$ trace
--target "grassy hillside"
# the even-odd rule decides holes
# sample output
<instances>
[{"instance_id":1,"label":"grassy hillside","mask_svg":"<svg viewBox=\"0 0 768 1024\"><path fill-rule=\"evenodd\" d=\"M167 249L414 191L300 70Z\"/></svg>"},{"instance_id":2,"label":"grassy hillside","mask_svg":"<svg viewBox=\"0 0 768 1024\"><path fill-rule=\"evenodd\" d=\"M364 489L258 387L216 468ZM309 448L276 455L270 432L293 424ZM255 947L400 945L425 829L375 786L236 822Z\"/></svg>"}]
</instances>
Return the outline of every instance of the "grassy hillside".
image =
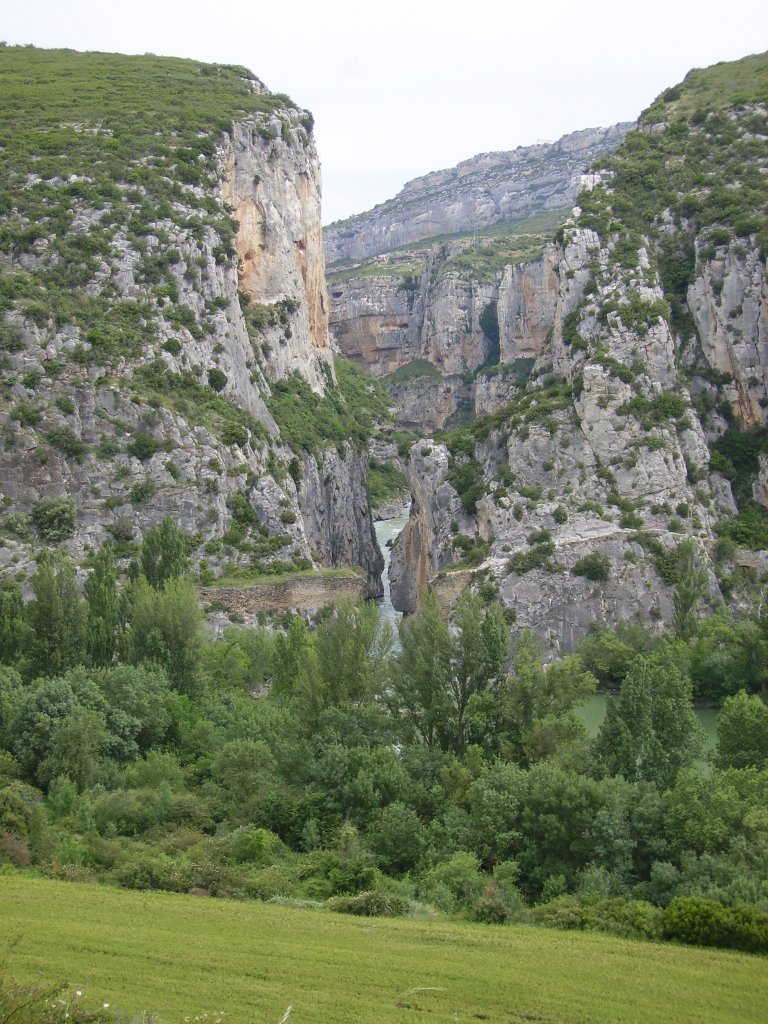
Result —
<instances>
[{"instance_id":1,"label":"grassy hillside","mask_svg":"<svg viewBox=\"0 0 768 1024\"><path fill-rule=\"evenodd\" d=\"M19 976L71 981L95 1004L107 1002L132 1014L145 1009L157 1011L168 1024L199 1014L224 1010L226 1022L277 1022L290 1004L292 1022L366 1023L475 1020L582 1024L619 1021L643 1024L747 1024L765 1020L768 1013L768 968L764 960L736 954L631 942L594 935L561 934L546 930L352 918L261 904L208 901L168 894L132 893L18 876L0 877L0 943L20 935L8 968Z\"/></svg>"}]
</instances>

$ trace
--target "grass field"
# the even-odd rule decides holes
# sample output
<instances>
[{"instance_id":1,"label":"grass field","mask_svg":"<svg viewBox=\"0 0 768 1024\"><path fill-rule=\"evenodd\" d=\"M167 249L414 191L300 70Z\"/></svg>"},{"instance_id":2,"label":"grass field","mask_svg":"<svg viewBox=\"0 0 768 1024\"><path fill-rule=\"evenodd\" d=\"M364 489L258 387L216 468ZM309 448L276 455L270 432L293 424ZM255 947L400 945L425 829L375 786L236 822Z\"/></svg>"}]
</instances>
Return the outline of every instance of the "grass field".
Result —
<instances>
[{"instance_id":1,"label":"grass field","mask_svg":"<svg viewBox=\"0 0 768 1024\"><path fill-rule=\"evenodd\" d=\"M768 961L740 954L618 940L603 935L564 933L542 929L356 918L261 904L230 902L170 894L135 892L17 875L0 876L0 949L19 936L8 958L8 972L24 980L66 981L83 990L85 1002L106 1002L131 1014L153 1010L168 1024L223 1009L226 1024L276 1024L291 1004L291 1024L381 1024L385 1022L539 1022L543 1024L726 1024L762 1024L768 1017Z\"/></svg>"}]
</instances>

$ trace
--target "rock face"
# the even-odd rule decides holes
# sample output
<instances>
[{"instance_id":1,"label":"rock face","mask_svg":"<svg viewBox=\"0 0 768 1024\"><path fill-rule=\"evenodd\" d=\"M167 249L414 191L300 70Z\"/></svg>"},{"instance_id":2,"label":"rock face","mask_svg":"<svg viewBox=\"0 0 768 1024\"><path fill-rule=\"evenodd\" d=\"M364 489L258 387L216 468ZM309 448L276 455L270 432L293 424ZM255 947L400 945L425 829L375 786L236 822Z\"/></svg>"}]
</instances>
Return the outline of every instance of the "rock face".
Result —
<instances>
[{"instance_id":1,"label":"rock face","mask_svg":"<svg viewBox=\"0 0 768 1024\"><path fill-rule=\"evenodd\" d=\"M235 108L245 108L254 92L265 98L266 110L241 115L225 129L191 136L187 168L180 182L168 177L179 164L173 127L158 158L136 144L132 159L114 169L108 182L82 176L28 175L17 191L20 203L5 219L7 246L0 259L4 277L18 281L19 300L5 301L0 327L5 372L0 399L0 423L6 442L0 454L0 487L5 507L6 540L0 560L6 575L22 573L40 540L52 539L30 523L41 499L66 499L74 504L77 519L65 545L77 560L107 539L135 544L145 529L170 516L196 540L195 559L208 577L245 570L259 575L277 561L283 571L324 566L361 566L366 596L381 593L381 561L367 500L367 454L342 443L343 453L317 442L311 453L300 448L270 411L273 385L296 373L315 392L318 403L336 386L329 339L319 203L319 165L306 113L270 95L252 78L243 85L230 70L218 70L234 79ZM62 252L79 240L100 246L98 259L84 263L76 286L56 292ZM38 194L70 211L71 223L64 235L46 227L28 244ZM29 301L41 283L50 305ZM75 125L73 151L84 133ZM20 226L22 243L12 241Z\"/></svg>"},{"instance_id":2,"label":"rock face","mask_svg":"<svg viewBox=\"0 0 768 1024\"><path fill-rule=\"evenodd\" d=\"M514 363L516 359L536 357L543 347L552 328L559 285L559 266L556 247L550 244L545 247L541 258L525 264L513 264L506 267L498 289L497 312L499 331L499 363L504 364Z\"/></svg>"},{"instance_id":3,"label":"rock face","mask_svg":"<svg viewBox=\"0 0 768 1024\"><path fill-rule=\"evenodd\" d=\"M434 172L408 182L397 196L368 212L333 224L325 229L326 260L330 264L347 260L358 260L408 244L439 235L477 230L501 221L524 217L539 211L570 206L575 198L581 173L600 154L615 149L633 125L628 123L572 133L551 144L541 144L505 152L480 154L450 169Z\"/></svg>"},{"instance_id":4,"label":"rock face","mask_svg":"<svg viewBox=\"0 0 768 1024\"><path fill-rule=\"evenodd\" d=\"M731 377L731 382L725 388L727 399L736 409L739 420L746 426L760 426L765 420L765 407L768 400L768 284L764 263L757 252L735 241L718 249L713 259L698 259L699 272L689 287L687 298L708 365L713 369Z\"/></svg>"},{"instance_id":5,"label":"rock face","mask_svg":"<svg viewBox=\"0 0 768 1024\"><path fill-rule=\"evenodd\" d=\"M364 261L329 273L331 337L345 355L377 377L384 377L400 410L399 421L405 429L428 432L458 421L485 404L488 390L476 377L479 368L536 358L551 329L559 281L555 247L547 243L575 198L580 173L598 153L612 150L626 136L627 124L577 133L551 145L477 157L449 171L428 175L409 184L397 198L351 221L326 229L326 249L329 259L355 259ZM453 233L447 240L430 241L431 235ZM409 241L406 249L381 251Z\"/></svg>"},{"instance_id":6,"label":"rock face","mask_svg":"<svg viewBox=\"0 0 768 1024\"><path fill-rule=\"evenodd\" d=\"M255 303L270 304L290 298L297 303L290 322L290 342L273 348L266 361L269 379L280 379L295 369L310 382L315 390L322 390L321 361L330 366L324 260L318 211L320 207L320 181L319 164L314 146L310 145L297 110L288 110L283 117L273 115L269 123L270 134L266 136L260 123L235 123L221 150L221 198L232 208L239 227L235 238L239 289Z\"/></svg>"},{"instance_id":7,"label":"rock face","mask_svg":"<svg viewBox=\"0 0 768 1024\"><path fill-rule=\"evenodd\" d=\"M392 595L398 609L416 611L429 584L447 607L468 578L494 586L517 623L537 630L552 657L574 648L595 621L637 621L649 627L672 620L672 592L681 564L681 539L692 540L696 559L709 567L708 602L722 600L712 558L717 536L737 511L728 480L712 467L727 471L746 495L768 507L768 452L759 449L751 479L723 458L711 465L714 446L726 431L766 426L766 264L756 235L700 230L661 211L644 236L636 228L630 246L607 226L620 181L608 170L585 175L579 203L590 210L587 218L577 207L558 245L549 247L538 262L507 267L498 294L501 371L474 382L474 404L481 421L437 446L430 440L415 442L403 466L413 494L411 520L392 552ZM526 385L510 376L509 364L526 356L536 362ZM734 563L758 570L765 562L765 551L738 552Z\"/></svg>"}]
</instances>

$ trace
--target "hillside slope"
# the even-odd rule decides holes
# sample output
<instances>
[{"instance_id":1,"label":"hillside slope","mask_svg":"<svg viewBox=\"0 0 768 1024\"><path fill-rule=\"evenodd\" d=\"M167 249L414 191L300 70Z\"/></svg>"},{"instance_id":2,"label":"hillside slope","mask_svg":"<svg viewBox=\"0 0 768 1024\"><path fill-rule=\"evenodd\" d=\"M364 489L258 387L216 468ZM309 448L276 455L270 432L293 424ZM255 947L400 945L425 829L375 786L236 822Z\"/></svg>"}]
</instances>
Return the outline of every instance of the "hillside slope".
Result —
<instances>
[{"instance_id":1,"label":"hillside slope","mask_svg":"<svg viewBox=\"0 0 768 1024\"><path fill-rule=\"evenodd\" d=\"M380 1022L441 1019L508 1021L635 1022L639 1024L757 1024L766 1014L765 965L761 958L735 953L629 941L607 936L541 929L357 918L256 903L208 900L167 893L129 893L108 888L21 877L0 877L0 896L7 912L0 923L0 936L22 935L11 956L11 969L27 978L70 979L82 990L85 1005L107 1002L133 1016L145 1009L157 1012L167 1024L180 1024L187 1016L223 1014L233 1024L255 1020L278 1021L289 1005L294 1019L304 1022Z\"/></svg>"},{"instance_id":2,"label":"hillside slope","mask_svg":"<svg viewBox=\"0 0 768 1024\"><path fill-rule=\"evenodd\" d=\"M184 60L6 47L0 53L4 114L0 155L0 347L2 351L0 487L5 504L3 568L22 575L37 542L66 542L77 559L111 535L127 554L141 531L170 514L195 540L208 577L327 565L360 565L369 593L378 592L381 563L367 506L364 441L371 410L347 402L344 394L363 393L348 370L336 381L329 344L319 208L319 167L312 137L312 116L267 90L247 69Z\"/></svg>"}]
</instances>

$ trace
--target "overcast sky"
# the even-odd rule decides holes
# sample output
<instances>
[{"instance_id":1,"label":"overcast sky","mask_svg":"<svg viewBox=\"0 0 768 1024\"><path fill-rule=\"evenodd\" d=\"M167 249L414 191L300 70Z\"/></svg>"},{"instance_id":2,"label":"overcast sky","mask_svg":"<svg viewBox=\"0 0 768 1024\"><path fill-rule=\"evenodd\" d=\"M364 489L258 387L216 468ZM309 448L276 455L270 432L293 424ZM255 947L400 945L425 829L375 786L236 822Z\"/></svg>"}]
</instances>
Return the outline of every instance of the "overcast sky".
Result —
<instances>
[{"instance_id":1,"label":"overcast sky","mask_svg":"<svg viewBox=\"0 0 768 1024\"><path fill-rule=\"evenodd\" d=\"M251 0L239 3L229 0L135 0L117 5L104 0L37 0L6 7L0 31L8 42L129 53L152 53L247 65L274 91L286 92L315 114L317 143L323 165L324 223L367 209L395 194L409 178L454 164L477 153L556 139L567 132L634 119L662 89L679 81L688 70L768 49L768 0L595 0L579 3L569 0L461 0L388 0L375 4L346 0Z\"/></svg>"}]
</instances>

